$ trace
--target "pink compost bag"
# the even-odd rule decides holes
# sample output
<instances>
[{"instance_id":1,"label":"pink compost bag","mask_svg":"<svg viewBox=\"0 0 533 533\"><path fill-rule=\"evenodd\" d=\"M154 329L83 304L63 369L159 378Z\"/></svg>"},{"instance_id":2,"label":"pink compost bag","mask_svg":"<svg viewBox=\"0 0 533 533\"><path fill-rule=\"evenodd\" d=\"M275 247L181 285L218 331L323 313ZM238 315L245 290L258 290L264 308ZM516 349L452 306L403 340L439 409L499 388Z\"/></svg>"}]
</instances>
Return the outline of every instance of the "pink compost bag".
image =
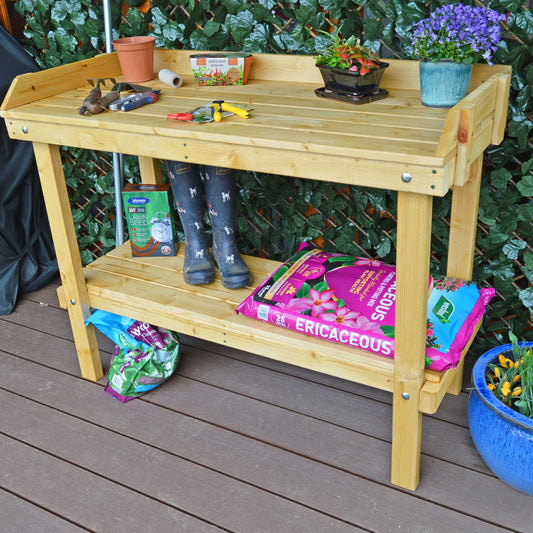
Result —
<instances>
[{"instance_id":1,"label":"pink compost bag","mask_svg":"<svg viewBox=\"0 0 533 533\"><path fill-rule=\"evenodd\" d=\"M396 297L396 267L379 261L337 253L326 253L305 243L300 245L298 252L261 284L235 311L244 315L322 339L347 345L392 358L394 354L395 305ZM456 366L477 322L481 319L487 305L494 294L494 289L479 289L472 283L459 280L437 279L433 287L431 277L428 281L428 303L426 367L439 371L443 371Z\"/></svg>"}]
</instances>

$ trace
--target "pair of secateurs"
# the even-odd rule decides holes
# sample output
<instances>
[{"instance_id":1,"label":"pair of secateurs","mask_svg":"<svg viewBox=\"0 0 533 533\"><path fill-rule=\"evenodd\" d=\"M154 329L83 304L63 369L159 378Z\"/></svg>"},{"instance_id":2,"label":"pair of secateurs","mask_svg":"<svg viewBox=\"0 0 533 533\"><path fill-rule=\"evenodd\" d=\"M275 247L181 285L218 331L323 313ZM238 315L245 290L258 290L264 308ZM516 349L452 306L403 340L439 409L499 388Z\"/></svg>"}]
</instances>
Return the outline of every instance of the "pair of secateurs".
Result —
<instances>
[{"instance_id":1,"label":"pair of secateurs","mask_svg":"<svg viewBox=\"0 0 533 533\"><path fill-rule=\"evenodd\" d=\"M234 114L242 118L249 118L250 114L248 109L240 106L229 104L221 100L218 100L196 108L189 112L185 113L174 113L167 115L167 119L186 121L196 123L203 123L207 122L220 121L225 117L230 116Z\"/></svg>"},{"instance_id":2,"label":"pair of secateurs","mask_svg":"<svg viewBox=\"0 0 533 533\"><path fill-rule=\"evenodd\" d=\"M227 103L223 100L218 100L210 103L212 110L212 116L215 121L221 121L223 116L222 112L226 111L234 114L242 118L249 118L249 111L241 107L237 106Z\"/></svg>"},{"instance_id":3,"label":"pair of secateurs","mask_svg":"<svg viewBox=\"0 0 533 533\"><path fill-rule=\"evenodd\" d=\"M132 94L119 99L109 104L109 109L115 111L129 111L140 107L149 104L156 102L158 98L157 95L162 91L159 89L155 89L144 92Z\"/></svg>"}]
</instances>

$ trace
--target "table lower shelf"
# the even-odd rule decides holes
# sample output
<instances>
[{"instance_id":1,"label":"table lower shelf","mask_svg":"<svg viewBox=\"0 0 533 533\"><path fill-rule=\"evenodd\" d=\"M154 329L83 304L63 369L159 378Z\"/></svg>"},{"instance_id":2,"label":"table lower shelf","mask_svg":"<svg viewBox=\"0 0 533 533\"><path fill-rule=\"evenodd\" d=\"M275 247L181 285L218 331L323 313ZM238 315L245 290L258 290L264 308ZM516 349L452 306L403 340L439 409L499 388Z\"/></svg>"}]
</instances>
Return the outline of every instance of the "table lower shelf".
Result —
<instances>
[{"instance_id":1,"label":"table lower shelf","mask_svg":"<svg viewBox=\"0 0 533 533\"><path fill-rule=\"evenodd\" d=\"M198 286L186 285L183 280L183 258L182 251L174 258L157 257L147 258L132 257L129 242L90 264L84 271L91 307L137 319L182 333L352 381L389 391L393 390L394 360L360 350L322 340L249 318L235 313L235 307L250 294L252 287L234 290L225 289L218 277L213 284ZM420 410L426 413L435 413L457 371L453 369L444 373L425 370L425 380L421 391ZM253 274L253 286L256 286L279 266L278 262L244 256ZM64 292L61 287L58 291L61 306L66 307Z\"/></svg>"}]
</instances>

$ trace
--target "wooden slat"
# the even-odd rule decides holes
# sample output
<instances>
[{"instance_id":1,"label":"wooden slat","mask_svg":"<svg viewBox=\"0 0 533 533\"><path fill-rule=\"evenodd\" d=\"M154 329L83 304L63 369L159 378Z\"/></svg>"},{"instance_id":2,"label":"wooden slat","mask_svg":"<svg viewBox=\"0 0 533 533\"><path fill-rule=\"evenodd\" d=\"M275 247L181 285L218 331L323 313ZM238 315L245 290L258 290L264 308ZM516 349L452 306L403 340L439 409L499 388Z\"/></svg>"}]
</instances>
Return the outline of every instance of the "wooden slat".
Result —
<instances>
[{"instance_id":1,"label":"wooden slat","mask_svg":"<svg viewBox=\"0 0 533 533\"><path fill-rule=\"evenodd\" d=\"M253 60L248 80L257 80L289 82L301 82L323 84L322 78L318 69L314 66L316 61L313 55L306 56L290 54L253 54ZM419 89L418 61L390 60L385 60L390 66L385 70L382 81L382 87L401 87L415 90ZM180 74L189 74L191 70L189 58L190 53L206 53L199 51L183 51L177 54L171 50L156 50L154 65L155 70L166 68Z\"/></svg>"},{"instance_id":2,"label":"wooden slat","mask_svg":"<svg viewBox=\"0 0 533 533\"><path fill-rule=\"evenodd\" d=\"M128 316L151 323L158 323L170 329L229 346L237 346L261 355L357 382L367 383L384 390L392 390L392 360L352 348L305 336L300 333L282 330L271 324L262 323L240 315L234 315L235 306L207 298L205 303L191 292L176 296L169 293L167 288L150 287L150 293L155 302L146 301L148 283L96 271L86 272L91 305L96 308ZM122 283L123 294L115 290L117 281ZM195 310L190 310L191 297L195 302ZM135 313L130 309L135 306Z\"/></svg>"},{"instance_id":3,"label":"wooden slat","mask_svg":"<svg viewBox=\"0 0 533 533\"><path fill-rule=\"evenodd\" d=\"M473 340L482 323L478 323L470 340L463 349L461 359L456 368L441 374L441 379L438 383L430 380L426 380L423 385L421 391L419 404L419 408L422 413L428 414L432 414L436 413L446 393L450 393L456 395L460 393L460 388L457 384L462 377L464 366L464 361Z\"/></svg>"},{"instance_id":4,"label":"wooden slat","mask_svg":"<svg viewBox=\"0 0 533 533\"><path fill-rule=\"evenodd\" d=\"M202 125L177 123L160 116L156 118L139 115L134 129L130 123L131 114L104 115L90 123L75 117L69 111L65 114L40 107L19 114L19 119L6 119L14 138L25 140L36 140L48 120L55 116L58 124L65 128L78 133L73 141L80 143L78 137L91 144L106 142L113 135L118 135L115 144L122 142L119 133L128 135L135 147L136 138L157 132L161 145L152 150L156 152L158 147L164 152L168 150L166 145L183 139L192 140L204 138L208 141L239 144L245 147L250 146L324 154L332 153L333 147L338 146L338 155L376 160L381 156L383 160L394 161L393 155L406 162L410 161L414 164L439 165L439 160L433 156L436 144L435 132L429 131L426 139L422 141L423 131L408 141L404 141L398 133L394 131L389 135L371 126L365 136L365 128L348 125L345 132L343 123L337 124L327 121L313 123L305 118L295 125L292 119L266 116L258 117L255 121L231 118L222 123L213 123ZM325 138L317 129L318 125L331 132ZM92 134L101 137L96 141L89 139ZM133 151L126 144L123 152ZM386 146L379 142L386 139Z\"/></svg>"},{"instance_id":5,"label":"wooden slat","mask_svg":"<svg viewBox=\"0 0 533 533\"><path fill-rule=\"evenodd\" d=\"M468 143L471 132L476 132L483 121L489 116L493 116L494 104L496 95L497 81L499 75L495 74L485 83L477 88L463 99L449 111L440 141L435 154L443 157L450 152L456 149L458 143L464 145ZM465 155L460 155L460 160L465 161ZM464 164L459 165L462 168Z\"/></svg>"},{"instance_id":6,"label":"wooden slat","mask_svg":"<svg viewBox=\"0 0 533 533\"><path fill-rule=\"evenodd\" d=\"M139 156L139 167L142 183L149 184L163 184L161 165L159 160L148 157Z\"/></svg>"},{"instance_id":7,"label":"wooden slat","mask_svg":"<svg viewBox=\"0 0 533 533\"><path fill-rule=\"evenodd\" d=\"M374 131L391 129L393 133L386 133L392 139L396 138L399 132L403 132L411 140L426 143L437 143L444 123L444 117L428 117L417 112L411 106L399 107L398 103L390 107L369 106L365 112L354 112L355 107L348 104L339 104L332 106L322 105L320 99L310 99L308 90L301 97L283 98L282 101L269 95L255 95L251 116L253 120L244 121L236 118L226 119L225 125L230 122L254 128L261 120L261 127L265 126L282 128L293 127L304 128L312 132L318 127L322 130L329 128L333 133L347 135L360 133L361 128L370 129L369 134L375 135ZM165 120L166 115L181 110L187 110L209 102L209 98L202 97L195 93L188 95L182 90L180 97L163 95L156 104L142 107L135 111L135 118L142 120L142 125L155 122L160 123L162 118L170 128L183 128L185 124ZM69 123L73 120L80 125L87 125L89 117L79 116L75 111L82 103L85 93L78 92L55 96L34 104L37 116L56 115L61 122ZM105 127L111 129L116 122L122 123L126 119L131 125L132 113L116 112L109 111L97 117ZM251 107L241 95L230 101ZM294 105L305 106L305 112L295 112ZM197 126L206 131L212 128L215 124ZM405 112L395 114L393 109L401 109Z\"/></svg>"},{"instance_id":8,"label":"wooden slat","mask_svg":"<svg viewBox=\"0 0 533 533\"><path fill-rule=\"evenodd\" d=\"M491 144L499 144L503 141L505 129L507 121L508 102L510 87L510 75L506 75L500 74L497 79L496 100L494 115L494 121L493 130L491 138Z\"/></svg>"},{"instance_id":9,"label":"wooden slat","mask_svg":"<svg viewBox=\"0 0 533 533\"><path fill-rule=\"evenodd\" d=\"M409 116L418 117L422 124L435 119L445 120L448 110L427 108L421 106L419 92L399 88L391 89L387 98L365 105L355 105L344 102L316 97L315 92L316 84L298 82L291 83L289 91L287 83L272 81L257 81L238 87L224 87L223 95L226 100L239 102L250 106L252 97L271 106L280 108L301 105L307 106L309 110L342 110L353 116L369 114L373 115L384 114L393 117ZM127 116L149 113L168 103L178 102L183 99L191 101L191 108L207 103L220 95L220 87L196 87L189 77L185 77L186 83L179 89L172 89L157 80L151 80L150 86L161 89L157 104L137 109L134 113L128 112ZM90 89L89 85L85 84L72 90L62 92L53 97L48 97L34 104L39 105L63 101L65 105L79 107ZM106 115L118 114L106 111ZM69 98L76 99L69 103Z\"/></svg>"},{"instance_id":10,"label":"wooden slat","mask_svg":"<svg viewBox=\"0 0 533 533\"><path fill-rule=\"evenodd\" d=\"M476 225L479 203L479 192L483 163L481 155L471 164L471 176L465 186L455 187L452 199L452 216L450 228L450 233L447 270L447 276L471 281L473 269L473 259L475 251Z\"/></svg>"},{"instance_id":11,"label":"wooden slat","mask_svg":"<svg viewBox=\"0 0 533 533\"><path fill-rule=\"evenodd\" d=\"M253 61L249 76L249 80L272 80L286 82L297 82L301 81L324 85L318 69L314 68L315 62L314 56L305 56L289 54L284 55L272 54L253 54ZM385 59L391 65L385 70L381 85L386 88L400 88L419 91L419 61ZM154 69L168 68L182 75L191 73L189 57L190 53L203 53L199 51L181 51L177 53L173 50L156 50L154 61ZM475 88L485 81L497 70L506 69L507 66L497 65L493 67L486 65L475 65L471 82L471 89Z\"/></svg>"},{"instance_id":12,"label":"wooden slat","mask_svg":"<svg viewBox=\"0 0 533 533\"><path fill-rule=\"evenodd\" d=\"M31 141L34 133L31 122L53 120L60 124L91 128L97 127L100 135L105 135L107 130L129 130L136 133L153 134L154 130L160 135L178 137L203 138L228 142L234 136L237 143L248 145L253 143L248 139L253 138L256 145L322 153L331 152L333 146L337 146L339 155L354 155L371 159L383 158L390 159L386 152L399 153L406 152L416 164L425 157L433 157L431 164L439 164L434 155L440 133L439 123L435 123L430 127L414 127L411 117L382 118L374 119L372 114L352 115L345 109L335 112L325 112L320 109L309 108L294 114L289 107L262 106L260 95L256 100L257 113L248 120L231 117L223 122L199 125L168 120L165 115L178 109L191 107L174 104L153 104L134 112L109 112L91 117L80 116L76 111L76 107L81 101L60 105L53 105L62 102L58 98L51 100L52 105L39 104L17 111L17 117L26 121L27 132L20 138ZM85 136L91 134L87 129ZM6 112L8 123L10 118Z\"/></svg>"},{"instance_id":13,"label":"wooden slat","mask_svg":"<svg viewBox=\"0 0 533 533\"><path fill-rule=\"evenodd\" d=\"M146 142L146 135L119 131L107 132L99 129L97 136L73 126L52 129L44 122L31 125L32 138L56 144L83 147L99 150L145 156L156 158L182 160L202 164L215 164L219 166L238 169L251 169L261 172L372 187L376 185L378 179L391 190L400 190L425 193L437 196L444 196L451 185L449 173L441 168L429 166L436 161L434 157L422 157L394 151L388 155L397 162L381 162L365 158L365 152L361 149L350 150L355 157L344 157L334 154L336 148L332 144L328 149L330 155L317 154L306 150L296 152L282 148L238 145L243 136L234 135L235 143L207 140L208 136L195 129L198 138L168 138L160 144ZM25 139L22 130L25 121L7 120L14 131L13 138ZM288 131L283 135L287 144L294 146L294 136ZM410 173L413 178L408 184L402 181L401 176L404 171ZM232 129L239 135L241 126L237 126L225 126L225 131ZM413 148L401 142L408 152ZM320 139L318 133L315 137L317 143ZM273 134L271 145L275 144Z\"/></svg>"},{"instance_id":14,"label":"wooden slat","mask_svg":"<svg viewBox=\"0 0 533 533\"><path fill-rule=\"evenodd\" d=\"M2 111L7 110L67 91L86 84L88 78L107 77L115 77L121 74L116 53L111 54L103 54L96 57L38 72L20 75L16 77L10 87L0 108Z\"/></svg>"},{"instance_id":15,"label":"wooden slat","mask_svg":"<svg viewBox=\"0 0 533 533\"><path fill-rule=\"evenodd\" d=\"M225 142L229 141L228 135L235 135L235 140L247 145L254 144L250 140L242 142L246 138L253 138L257 146L273 146L277 144L280 149L289 149L301 151L331 152L332 146L337 146L339 155L355 155L361 157L368 151L368 159L377 159L379 152L406 152L416 160L425 157L432 157L438 142L440 130L430 129L414 129L411 124L402 125L401 121L397 121L396 125L385 128L379 124L374 124L371 116L363 120L349 120L340 113L335 116L324 114L319 118L310 113L304 117L290 116L290 112L284 115L283 110L273 114L269 109L262 112L259 105L260 111L249 120L235 118L225 119L224 129ZM137 114L137 132L149 134L156 129L159 135L174 137L189 136L193 138L204 137L209 140L220 136L220 125L214 123L198 125L167 120L166 113L156 115ZM23 136L27 140L33 138L34 130L31 122L37 120L42 121L55 116L58 124L75 125L82 128L91 125L82 117L74 115L71 109L41 106L31 112L27 111L26 127L29 131ZM124 113L109 113L100 117L98 122L101 137L118 128L127 129L131 122L131 115ZM325 139L323 134L329 134ZM159 142L164 143L164 138Z\"/></svg>"},{"instance_id":16,"label":"wooden slat","mask_svg":"<svg viewBox=\"0 0 533 533\"><path fill-rule=\"evenodd\" d=\"M474 110L469 107L461 107L459 114L459 119L457 135L457 148L455 174L454 184L461 186L465 184L469 177L471 151L474 132Z\"/></svg>"}]
</instances>

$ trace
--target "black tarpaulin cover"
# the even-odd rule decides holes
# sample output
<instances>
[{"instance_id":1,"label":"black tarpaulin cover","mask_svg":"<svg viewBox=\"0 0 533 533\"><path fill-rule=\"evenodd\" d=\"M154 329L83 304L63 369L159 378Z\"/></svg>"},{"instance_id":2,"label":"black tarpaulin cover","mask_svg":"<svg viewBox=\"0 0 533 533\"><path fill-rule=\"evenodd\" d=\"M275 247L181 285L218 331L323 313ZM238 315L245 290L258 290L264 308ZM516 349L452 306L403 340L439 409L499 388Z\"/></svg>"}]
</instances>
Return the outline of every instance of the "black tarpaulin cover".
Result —
<instances>
[{"instance_id":1,"label":"black tarpaulin cover","mask_svg":"<svg viewBox=\"0 0 533 533\"><path fill-rule=\"evenodd\" d=\"M0 146L0 315L10 314L14 308L19 295L37 289L49 281L57 271L57 265L32 148L31 142L13 140L8 137L5 120L1 117L0 122L1 141ZM14 77L20 74L39 70L22 46L0 25L0 102L4 98Z\"/></svg>"}]
</instances>

